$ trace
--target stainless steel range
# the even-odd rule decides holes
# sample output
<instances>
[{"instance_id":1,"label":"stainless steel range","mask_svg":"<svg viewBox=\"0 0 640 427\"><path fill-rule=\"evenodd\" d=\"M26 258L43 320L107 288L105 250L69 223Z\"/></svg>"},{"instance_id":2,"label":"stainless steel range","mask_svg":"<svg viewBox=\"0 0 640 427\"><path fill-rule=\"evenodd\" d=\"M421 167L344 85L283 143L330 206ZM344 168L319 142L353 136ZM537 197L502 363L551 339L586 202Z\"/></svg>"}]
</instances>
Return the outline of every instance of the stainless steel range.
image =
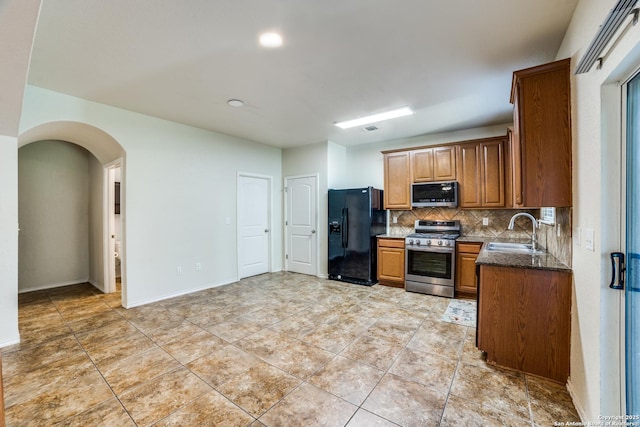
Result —
<instances>
[{"instance_id":1,"label":"stainless steel range","mask_svg":"<svg viewBox=\"0 0 640 427\"><path fill-rule=\"evenodd\" d=\"M455 241L460 235L460 222L456 220L452 221L442 221L418 220L414 224L416 233L406 236L405 241L406 256L405 261L405 287L406 291L416 292L453 298L454 294L455 268Z\"/></svg>"}]
</instances>

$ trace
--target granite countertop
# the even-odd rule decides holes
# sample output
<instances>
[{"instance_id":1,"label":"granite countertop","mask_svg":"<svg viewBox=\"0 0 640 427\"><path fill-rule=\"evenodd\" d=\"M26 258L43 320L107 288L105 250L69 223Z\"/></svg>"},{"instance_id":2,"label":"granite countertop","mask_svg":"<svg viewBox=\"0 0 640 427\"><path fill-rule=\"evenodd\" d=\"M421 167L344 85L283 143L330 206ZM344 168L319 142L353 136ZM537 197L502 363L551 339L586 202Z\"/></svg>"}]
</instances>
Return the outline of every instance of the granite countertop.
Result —
<instances>
[{"instance_id":1,"label":"granite countertop","mask_svg":"<svg viewBox=\"0 0 640 427\"><path fill-rule=\"evenodd\" d=\"M479 236L461 236L456 239L457 242L472 242L483 243L496 240L496 238L492 238Z\"/></svg>"},{"instance_id":2,"label":"granite countertop","mask_svg":"<svg viewBox=\"0 0 640 427\"><path fill-rule=\"evenodd\" d=\"M476 265L489 265L506 267L564 271L572 271L570 267L560 261L552 255L547 253L535 255L488 251L485 248L487 243L495 241L513 243L530 243L530 239L514 239L478 236L461 236L455 241L460 242L472 242L483 243L483 246L476 261ZM407 234L402 232L395 232L392 230L388 233L376 236L379 238L394 238L401 239L405 238Z\"/></svg>"},{"instance_id":3,"label":"granite countertop","mask_svg":"<svg viewBox=\"0 0 640 427\"><path fill-rule=\"evenodd\" d=\"M392 238L403 239L405 238L407 234L402 232L393 232L392 230L392 232L379 235L375 236L378 238Z\"/></svg>"},{"instance_id":4,"label":"granite countertop","mask_svg":"<svg viewBox=\"0 0 640 427\"><path fill-rule=\"evenodd\" d=\"M486 238L482 240L484 244L480 252L476 261L476 265L489 265L503 267L524 268L545 270L564 271L571 272L571 268L566 265L550 254L546 253L534 255L491 251L485 250L486 246L489 241L509 242L518 243L530 243L530 240L507 239L492 239ZM466 241L480 241L476 239Z\"/></svg>"}]
</instances>

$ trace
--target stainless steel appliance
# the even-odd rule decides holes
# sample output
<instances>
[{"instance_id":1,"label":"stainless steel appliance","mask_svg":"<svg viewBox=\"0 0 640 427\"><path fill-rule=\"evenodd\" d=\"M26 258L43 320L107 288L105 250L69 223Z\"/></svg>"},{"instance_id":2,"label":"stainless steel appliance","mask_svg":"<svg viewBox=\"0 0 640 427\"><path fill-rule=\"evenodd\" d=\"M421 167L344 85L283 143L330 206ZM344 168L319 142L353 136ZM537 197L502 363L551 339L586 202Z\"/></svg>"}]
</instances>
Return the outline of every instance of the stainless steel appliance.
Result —
<instances>
[{"instance_id":1,"label":"stainless steel appliance","mask_svg":"<svg viewBox=\"0 0 640 427\"><path fill-rule=\"evenodd\" d=\"M459 220L442 221L418 220L414 224L416 233L405 236L405 287L406 291L416 292L453 298L454 294L455 268L455 241L460 235L461 228Z\"/></svg>"},{"instance_id":2,"label":"stainless steel appliance","mask_svg":"<svg viewBox=\"0 0 640 427\"><path fill-rule=\"evenodd\" d=\"M413 207L457 207L458 203L458 183L455 181L450 181L446 182L437 182L415 183L411 185L411 203Z\"/></svg>"},{"instance_id":3,"label":"stainless steel appliance","mask_svg":"<svg viewBox=\"0 0 640 427\"><path fill-rule=\"evenodd\" d=\"M332 189L328 190L328 271L330 279L365 285L374 285L377 281L376 235L383 234L386 229L386 211L382 209L383 191L378 189L369 187L363 188L336 190Z\"/></svg>"}]
</instances>

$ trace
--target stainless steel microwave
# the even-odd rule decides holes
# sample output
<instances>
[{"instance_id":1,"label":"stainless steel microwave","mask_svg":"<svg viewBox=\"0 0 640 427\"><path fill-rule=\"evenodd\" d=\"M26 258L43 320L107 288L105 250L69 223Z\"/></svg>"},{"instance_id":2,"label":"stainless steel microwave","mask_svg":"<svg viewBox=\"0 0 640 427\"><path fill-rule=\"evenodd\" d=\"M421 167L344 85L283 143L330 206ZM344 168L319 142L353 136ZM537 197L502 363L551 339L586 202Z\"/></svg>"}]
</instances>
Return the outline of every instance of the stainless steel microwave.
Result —
<instances>
[{"instance_id":1,"label":"stainless steel microwave","mask_svg":"<svg viewBox=\"0 0 640 427\"><path fill-rule=\"evenodd\" d=\"M436 182L414 183L411 188L411 195L412 207L458 207L458 183L455 181L449 181L447 182Z\"/></svg>"}]
</instances>

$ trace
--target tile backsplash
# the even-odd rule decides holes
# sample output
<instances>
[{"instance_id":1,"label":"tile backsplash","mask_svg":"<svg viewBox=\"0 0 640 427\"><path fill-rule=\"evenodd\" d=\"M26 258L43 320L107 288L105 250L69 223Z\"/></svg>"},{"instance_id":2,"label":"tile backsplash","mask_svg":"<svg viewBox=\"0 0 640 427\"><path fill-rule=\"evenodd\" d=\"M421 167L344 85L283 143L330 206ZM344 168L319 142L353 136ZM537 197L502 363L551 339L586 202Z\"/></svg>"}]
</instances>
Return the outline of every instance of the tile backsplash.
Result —
<instances>
[{"instance_id":1,"label":"tile backsplash","mask_svg":"<svg viewBox=\"0 0 640 427\"><path fill-rule=\"evenodd\" d=\"M547 249L549 253L556 257L560 261L571 267L572 255L571 249L572 249L572 208L556 208L556 224L551 226L543 224L540 226L539 235L540 244Z\"/></svg>"},{"instance_id":2,"label":"tile backsplash","mask_svg":"<svg viewBox=\"0 0 640 427\"><path fill-rule=\"evenodd\" d=\"M439 208L423 208L406 211L396 210L390 211L390 219L389 224L390 232L396 234L406 234L414 232L415 220L460 220L463 236L467 237L531 239L532 223L524 217L516 220L514 230L507 229L511 217L518 212L527 212L537 218L541 215L538 210L486 209L473 209ZM571 266L571 208L556 208L556 225L551 226L542 224L538 232L539 243L563 263ZM483 225L483 218L488 218L488 225ZM393 222L395 216L397 221Z\"/></svg>"}]
</instances>

